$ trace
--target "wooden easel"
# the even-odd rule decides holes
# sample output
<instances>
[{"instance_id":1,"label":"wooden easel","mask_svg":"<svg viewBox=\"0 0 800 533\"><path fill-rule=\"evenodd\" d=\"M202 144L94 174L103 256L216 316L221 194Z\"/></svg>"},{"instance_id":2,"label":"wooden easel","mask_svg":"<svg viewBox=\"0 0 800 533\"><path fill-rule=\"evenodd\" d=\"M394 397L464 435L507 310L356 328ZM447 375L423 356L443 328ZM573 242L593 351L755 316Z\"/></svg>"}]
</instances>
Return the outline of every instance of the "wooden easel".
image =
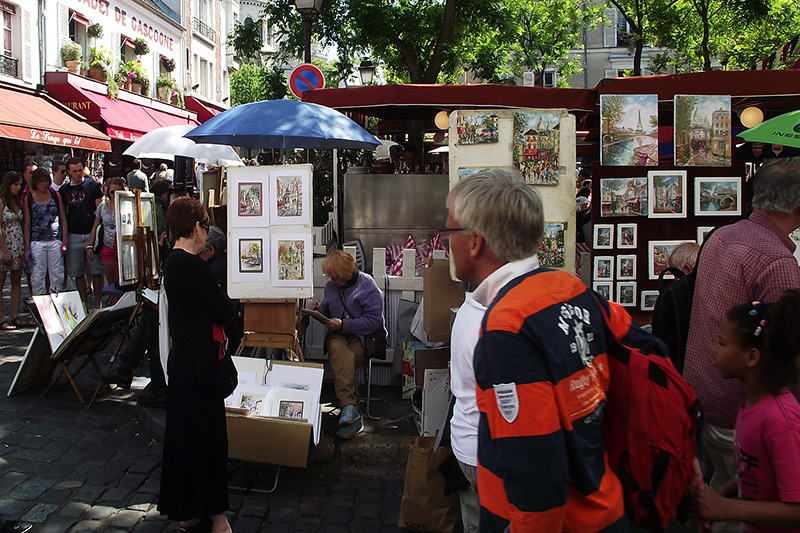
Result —
<instances>
[{"instance_id":1,"label":"wooden easel","mask_svg":"<svg viewBox=\"0 0 800 533\"><path fill-rule=\"evenodd\" d=\"M304 361L297 330L297 299L243 299L239 301L244 305L244 335L235 355L241 355L245 348L277 348L286 350L286 359L297 361Z\"/></svg>"}]
</instances>

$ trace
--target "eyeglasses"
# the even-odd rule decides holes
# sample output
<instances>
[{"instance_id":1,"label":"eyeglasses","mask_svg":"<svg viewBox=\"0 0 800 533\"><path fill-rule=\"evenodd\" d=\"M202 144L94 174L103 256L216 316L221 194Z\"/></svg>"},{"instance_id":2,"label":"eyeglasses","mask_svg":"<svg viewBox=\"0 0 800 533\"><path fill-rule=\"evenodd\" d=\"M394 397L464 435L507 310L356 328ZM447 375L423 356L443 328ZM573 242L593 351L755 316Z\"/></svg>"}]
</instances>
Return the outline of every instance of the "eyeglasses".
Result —
<instances>
[{"instance_id":1,"label":"eyeglasses","mask_svg":"<svg viewBox=\"0 0 800 533\"><path fill-rule=\"evenodd\" d=\"M205 230L207 232L209 231L209 227L210 227L208 223L198 222L201 228Z\"/></svg>"},{"instance_id":2,"label":"eyeglasses","mask_svg":"<svg viewBox=\"0 0 800 533\"><path fill-rule=\"evenodd\" d=\"M445 239L449 239L452 233L462 231L466 231L466 228L454 227L442 227L437 230L441 237Z\"/></svg>"}]
</instances>

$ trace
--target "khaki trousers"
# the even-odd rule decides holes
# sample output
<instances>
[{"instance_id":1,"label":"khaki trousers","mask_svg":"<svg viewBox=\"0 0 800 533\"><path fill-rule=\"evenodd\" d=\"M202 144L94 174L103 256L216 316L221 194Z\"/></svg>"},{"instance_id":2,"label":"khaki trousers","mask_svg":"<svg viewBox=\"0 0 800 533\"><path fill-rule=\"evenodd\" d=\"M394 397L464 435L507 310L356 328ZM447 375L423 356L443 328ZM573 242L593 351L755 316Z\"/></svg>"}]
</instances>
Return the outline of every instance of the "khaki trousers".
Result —
<instances>
[{"instance_id":1,"label":"khaki trousers","mask_svg":"<svg viewBox=\"0 0 800 533\"><path fill-rule=\"evenodd\" d=\"M324 346L329 358L329 364L334 376L334 383L335 391L341 407L348 405L358 405L359 400L358 391L358 385L355 372L356 367L366 365L366 359L363 346L360 339L357 335L349 335L338 332L330 332L325 340Z\"/></svg>"}]
</instances>

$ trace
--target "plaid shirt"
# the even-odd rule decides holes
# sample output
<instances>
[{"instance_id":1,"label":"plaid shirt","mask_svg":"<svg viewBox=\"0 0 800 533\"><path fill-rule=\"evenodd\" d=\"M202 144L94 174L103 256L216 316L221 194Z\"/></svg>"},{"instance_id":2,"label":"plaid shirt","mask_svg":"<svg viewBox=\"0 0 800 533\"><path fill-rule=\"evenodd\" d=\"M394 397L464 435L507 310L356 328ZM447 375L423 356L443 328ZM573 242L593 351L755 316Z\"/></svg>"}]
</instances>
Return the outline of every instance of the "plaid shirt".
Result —
<instances>
[{"instance_id":1,"label":"plaid shirt","mask_svg":"<svg viewBox=\"0 0 800 533\"><path fill-rule=\"evenodd\" d=\"M719 229L710 236L703 248L698 266L684 372L684 376L694 389L703 407L705 420L712 425L733 430L738 411L745 397L741 383L737 380L724 380L714 364L713 348L716 342L719 325L731 307L753 301L776 301L787 288L800 288L800 269L793 253L796 247L786 233L767 217L754 212L749 218Z\"/></svg>"}]
</instances>

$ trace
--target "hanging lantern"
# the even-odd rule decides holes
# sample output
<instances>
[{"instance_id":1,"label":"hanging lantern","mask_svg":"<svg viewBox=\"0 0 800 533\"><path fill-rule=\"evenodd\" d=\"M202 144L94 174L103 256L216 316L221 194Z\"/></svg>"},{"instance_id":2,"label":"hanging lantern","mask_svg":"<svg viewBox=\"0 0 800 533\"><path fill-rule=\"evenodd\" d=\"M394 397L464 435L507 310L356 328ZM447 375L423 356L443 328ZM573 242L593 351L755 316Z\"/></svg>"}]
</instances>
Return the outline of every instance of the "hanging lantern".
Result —
<instances>
[{"instance_id":1,"label":"hanging lantern","mask_svg":"<svg viewBox=\"0 0 800 533\"><path fill-rule=\"evenodd\" d=\"M750 106L744 109L741 113L739 119L744 127L751 128L759 124L763 121L764 116L762 111L757 107Z\"/></svg>"},{"instance_id":2,"label":"hanging lantern","mask_svg":"<svg viewBox=\"0 0 800 533\"><path fill-rule=\"evenodd\" d=\"M449 128L449 113L444 110L437 113L434 120L436 127L442 130L445 130Z\"/></svg>"}]
</instances>

